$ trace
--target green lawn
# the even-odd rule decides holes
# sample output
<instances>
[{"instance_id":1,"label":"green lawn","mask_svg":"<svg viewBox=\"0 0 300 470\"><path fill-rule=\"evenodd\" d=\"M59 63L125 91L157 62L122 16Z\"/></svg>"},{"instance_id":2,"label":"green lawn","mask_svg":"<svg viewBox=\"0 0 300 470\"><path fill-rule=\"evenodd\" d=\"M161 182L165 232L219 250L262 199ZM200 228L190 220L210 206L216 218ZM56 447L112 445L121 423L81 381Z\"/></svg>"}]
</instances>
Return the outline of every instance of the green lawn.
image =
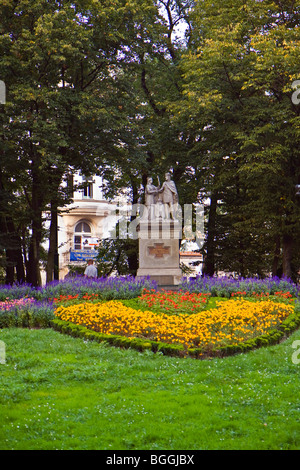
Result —
<instances>
[{"instance_id":1,"label":"green lawn","mask_svg":"<svg viewBox=\"0 0 300 470\"><path fill-rule=\"evenodd\" d=\"M148 352L143 354L133 350L123 350L62 335L52 330L0 329L0 338L6 345L6 363L0 365L0 449L63 449L160 450L233 449L300 449L299 382L300 364L293 364L293 342L300 339L300 330L296 331L290 338L281 344L253 351L244 355L212 360L178 359Z\"/></svg>"}]
</instances>

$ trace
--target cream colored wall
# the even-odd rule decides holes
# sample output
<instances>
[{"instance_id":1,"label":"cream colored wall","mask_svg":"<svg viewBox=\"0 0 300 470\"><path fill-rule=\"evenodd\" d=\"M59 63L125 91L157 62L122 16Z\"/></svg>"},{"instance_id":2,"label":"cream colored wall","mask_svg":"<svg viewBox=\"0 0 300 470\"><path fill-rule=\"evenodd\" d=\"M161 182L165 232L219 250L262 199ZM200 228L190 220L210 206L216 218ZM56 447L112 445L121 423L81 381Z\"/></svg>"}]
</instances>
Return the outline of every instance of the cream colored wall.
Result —
<instances>
[{"instance_id":1,"label":"cream colored wall","mask_svg":"<svg viewBox=\"0 0 300 470\"><path fill-rule=\"evenodd\" d=\"M88 222L91 228L91 236L97 238L102 238L103 234L103 227L105 219L111 212L113 205L106 201L86 198L84 199L78 198L80 199L74 199L73 203L65 209L59 217L58 225L59 225L58 239L59 253L60 279L64 278L68 272L68 264L81 265L85 265L85 262L70 262L70 251L74 246L74 231L78 222L83 221ZM77 193L74 194L78 197Z\"/></svg>"}]
</instances>

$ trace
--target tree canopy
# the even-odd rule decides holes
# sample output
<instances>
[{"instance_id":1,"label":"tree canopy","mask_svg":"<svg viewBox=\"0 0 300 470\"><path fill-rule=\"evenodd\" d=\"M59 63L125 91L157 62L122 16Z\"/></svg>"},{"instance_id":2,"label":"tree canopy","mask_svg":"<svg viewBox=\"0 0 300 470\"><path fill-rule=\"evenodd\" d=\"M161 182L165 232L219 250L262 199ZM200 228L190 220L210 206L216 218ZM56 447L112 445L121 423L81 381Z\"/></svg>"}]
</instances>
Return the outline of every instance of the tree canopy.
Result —
<instances>
[{"instance_id":1,"label":"tree canopy","mask_svg":"<svg viewBox=\"0 0 300 470\"><path fill-rule=\"evenodd\" d=\"M212 232L207 240L206 252L208 273L212 274L217 269L229 269L240 274L262 274L267 271L275 274L281 270L287 276L295 275L299 267L299 202L296 198L295 187L300 177L299 140L299 107L292 102L292 83L299 75L299 6L294 2L198 1L191 17L193 27L191 47L184 55L181 62L184 80L182 104L174 108L178 116L184 115L192 131L199 130L194 149L197 161L202 160L204 173L203 177L207 179L204 192L211 197L208 220Z\"/></svg>"}]
</instances>

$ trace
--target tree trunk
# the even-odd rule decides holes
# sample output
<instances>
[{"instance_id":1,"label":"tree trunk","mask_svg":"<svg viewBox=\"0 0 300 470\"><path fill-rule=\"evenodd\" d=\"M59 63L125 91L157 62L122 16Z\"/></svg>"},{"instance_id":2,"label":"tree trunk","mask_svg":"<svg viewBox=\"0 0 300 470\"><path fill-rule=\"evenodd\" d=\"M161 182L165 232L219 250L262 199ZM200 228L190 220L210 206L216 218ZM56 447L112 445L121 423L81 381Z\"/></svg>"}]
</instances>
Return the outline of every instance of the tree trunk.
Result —
<instances>
[{"instance_id":1,"label":"tree trunk","mask_svg":"<svg viewBox=\"0 0 300 470\"><path fill-rule=\"evenodd\" d=\"M22 253L21 240L17 232L16 231L14 223L11 217L3 217L0 221L1 228L0 233L2 242L1 244L5 251L5 267L6 273L5 284L13 284L16 280L20 283L25 282L25 273Z\"/></svg>"},{"instance_id":2,"label":"tree trunk","mask_svg":"<svg viewBox=\"0 0 300 470\"><path fill-rule=\"evenodd\" d=\"M25 274L22 253L21 239L15 227L15 224L7 205L8 195L5 190L2 173L0 167L0 222L1 252L5 250L6 260L6 284L12 284L15 280L15 269L16 267L17 280L20 284L25 281Z\"/></svg>"},{"instance_id":3,"label":"tree trunk","mask_svg":"<svg viewBox=\"0 0 300 470\"><path fill-rule=\"evenodd\" d=\"M27 278L27 282L32 285L36 287L41 285L41 279L39 265L40 238L39 231L36 227L32 227L32 234L30 242L29 255L28 263Z\"/></svg>"},{"instance_id":4,"label":"tree trunk","mask_svg":"<svg viewBox=\"0 0 300 470\"><path fill-rule=\"evenodd\" d=\"M293 253L293 237L290 235L288 235L287 234L283 236L282 247L283 245L283 275L286 277L291 278L292 276L292 267L291 265Z\"/></svg>"},{"instance_id":5,"label":"tree trunk","mask_svg":"<svg viewBox=\"0 0 300 470\"><path fill-rule=\"evenodd\" d=\"M18 283L23 283L25 280L25 273L22 252L21 241L20 237L16 231L13 220L9 217L6 224L7 230L7 239L6 260L7 264L6 269L6 284L12 284L15 280L15 270L16 272L16 279Z\"/></svg>"},{"instance_id":6,"label":"tree trunk","mask_svg":"<svg viewBox=\"0 0 300 470\"><path fill-rule=\"evenodd\" d=\"M28 265L27 278L27 282L35 286L41 286L41 280L39 264L40 258L40 246L42 238L42 214L43 200L39 193L41 189L39 186L39 182L33 178L32 201L31 209L32 211L31 238L30 243Z\"/></svg>"},{"instance_id":7,"label":"tree trunk","mask_svg":"<svg viewBox=\"0 0 300 470\"><path fill-rule=\"evenodd\" d=\"M47 195L45 191L47 187L47 183L43 181L46 177L46 173L40 170L42 166L41 157L32 146L31 152L32 156L31 175L32 180L31 191L31 238L30 242L29 253L27 277L27 281L34 286L41 286L41 279L39 263L40 261L40 247L42 239L43 225L42 216Z\"/></svg>"},{"instance_id":8,"label":"tree trunk","mask_svg":"<svg viewBox=\"0 0 300 470\"><path fill-rule=\"evenodd\" d=\"M272 267L272 275L273 277L277 276L278 272L278 268L280 256L280 235L276 236L275 244L275 248L274 253Z\"/></svg>"},{"instance_id":9,"label":"tree trunk","mask_svg":"<svg viewBox=\"0 0 300 470\"><path fill-rule=\"evenodd\" d=\"M57 234L58 229L58 225L57 218L58 214L57 205L55 201L51 201L51 217L49 239L49 245L47 261L46 276L46 282L48 283L54 280L59 278L58 271L59 271L58 262L58 248L57 244L58 232Z\"/></svg>"}]
</instances>

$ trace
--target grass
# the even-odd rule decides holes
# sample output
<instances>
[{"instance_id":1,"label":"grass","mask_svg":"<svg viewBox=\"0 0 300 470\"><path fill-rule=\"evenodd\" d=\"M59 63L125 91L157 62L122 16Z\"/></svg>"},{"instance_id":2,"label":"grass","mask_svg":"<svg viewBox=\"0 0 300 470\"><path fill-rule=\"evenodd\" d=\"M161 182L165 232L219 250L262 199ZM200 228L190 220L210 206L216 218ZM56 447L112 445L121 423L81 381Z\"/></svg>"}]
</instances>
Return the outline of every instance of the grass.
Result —
<instances>
[{"instance_id":1,"label":"grass","mask_svg":"<svg viewBox=\"0 0 300 470\"><path fill-rule=\"evenodd\" d=\"M37 330L11 328L0 330L0 338L6 345L6 364L0 364L0 450L88 450L92 449L131 450L149 449L154 450L245 450L291 450L300 448L299 398L299 380L300 364L293 364L293 342L300 339L300 330L294 332L289 339L278 345L259 349L242 355L212 360L179 359L149 352L142 353L132 350L124 350L65 336L51 329Z\"/></svg>"}]
</instances>

